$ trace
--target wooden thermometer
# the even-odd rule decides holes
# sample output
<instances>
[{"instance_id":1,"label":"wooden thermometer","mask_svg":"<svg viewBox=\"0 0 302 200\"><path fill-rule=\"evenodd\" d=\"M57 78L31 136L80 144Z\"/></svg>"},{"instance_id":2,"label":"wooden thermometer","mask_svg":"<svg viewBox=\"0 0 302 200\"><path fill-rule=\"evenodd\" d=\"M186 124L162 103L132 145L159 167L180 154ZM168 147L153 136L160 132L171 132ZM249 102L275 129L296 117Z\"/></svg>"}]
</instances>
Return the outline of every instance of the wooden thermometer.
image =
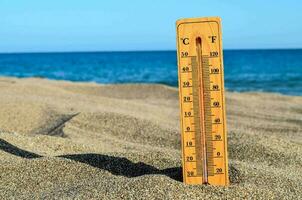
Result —
<instances>
[{"instance_id":1,"label":"wooden thermometer","mask_svg":"<svg viewBox=\"0 0 302 200\"><path fill-rule=\"evenodd\" d=\"M226 132L225 102L224 91L223 61L222 52L221 25L221 20L217 17L209 17L205 18L198 18L182 19L177 21L177 50L179 78L179 90L181 127L183 170L183 179L186 184L201 184L220 185L224 186L228 185L227 137Z\"/></svg>"}]
</instances>

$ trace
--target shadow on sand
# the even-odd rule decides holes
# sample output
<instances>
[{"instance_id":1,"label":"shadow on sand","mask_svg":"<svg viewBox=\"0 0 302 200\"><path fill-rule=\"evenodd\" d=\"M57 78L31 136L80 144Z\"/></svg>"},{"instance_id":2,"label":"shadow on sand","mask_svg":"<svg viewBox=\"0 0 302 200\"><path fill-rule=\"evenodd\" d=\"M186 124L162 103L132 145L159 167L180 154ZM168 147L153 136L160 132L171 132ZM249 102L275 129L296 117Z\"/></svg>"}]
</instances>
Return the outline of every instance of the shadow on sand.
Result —
<instances>
[{"instance_id":1,"label":"shadow on sand","mask_svg":"<svg viewBox=\"0 0 302 200\"><path fill-rule=\"evenodd\" d=\"M106 155L98 154L75 154L71 155L66 155L56 156L59 157L68 159L87 164L93 167L108 171L113 174L116 175L124 176L129 178L153 174L164 175L178 181L182 181L182 169L179 167L172 168L168 168L161 170L153 166L146 164L142 162L135 163L123 157L118 157ZM13 145L2 139L0 139L0 149L6 152L23 158L30 159L35 159L43 157L39 155L19 148Z\"/></svg>"},{"instance_id":2,"label":"shadow on sand","mask_svg":"<svg viewBox=\"0 0 302 200\"><path fill-rule=\"evenodd\" d=\"M13 145L2 139L0 139L0 149L6 152L14 155L17 156L24 158L31 159L37 158L41 158L42 156L39 155L25 150L23 150Z\"/></svg>"}]
</instances>

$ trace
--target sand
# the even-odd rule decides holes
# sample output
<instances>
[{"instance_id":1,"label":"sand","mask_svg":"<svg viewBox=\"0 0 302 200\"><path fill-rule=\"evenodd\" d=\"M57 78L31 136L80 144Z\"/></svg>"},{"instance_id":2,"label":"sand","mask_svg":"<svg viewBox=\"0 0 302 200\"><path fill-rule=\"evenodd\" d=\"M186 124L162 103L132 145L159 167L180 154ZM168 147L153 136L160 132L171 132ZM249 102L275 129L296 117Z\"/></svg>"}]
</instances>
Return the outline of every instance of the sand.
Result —
<instances>
[{"instance_id":1,"label":"sand","mask_svg":"<svg viewBox=\"0 0 302 200\"><path fill-rule=\"evenodd\" d=\"M128 84L122 85L100 85L92 83L77 83L39 79L18 79L1 77L0 85L0 199L34 199L184 199L302 199L302 97L297 97L263 93L240 93L226 92L227 110L230 179L231 183L229 187L218 187L201 185L189 186L182 183L181 173L178 92L176 88L159 85Z\"/></svg>"}]
</instances>

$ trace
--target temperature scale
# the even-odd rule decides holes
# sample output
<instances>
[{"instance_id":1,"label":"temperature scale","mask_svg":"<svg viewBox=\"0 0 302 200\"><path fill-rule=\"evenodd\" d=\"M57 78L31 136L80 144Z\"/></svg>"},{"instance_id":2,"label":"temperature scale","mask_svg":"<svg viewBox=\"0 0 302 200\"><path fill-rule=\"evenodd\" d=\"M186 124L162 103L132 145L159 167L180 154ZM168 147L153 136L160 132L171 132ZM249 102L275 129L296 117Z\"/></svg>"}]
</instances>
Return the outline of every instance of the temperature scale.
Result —
<instances>
[{"instance_id":1,"label":"temperature scale","mask_svg":"<svg viewBox=\"0 0 302 200\"><path fill-rule=\"evenodd\" d=\"M227 137L226 132L225 102L224 85L222 47L221 28L221 20L217 17L208 17L204 18L198 18L182 19L177 21L177 48L179 81L179 90L180 108L182 147L183 171L183 179L186 184L201 184L220 185L224 186L228 185Z\"/></svg>"}]
</instances>

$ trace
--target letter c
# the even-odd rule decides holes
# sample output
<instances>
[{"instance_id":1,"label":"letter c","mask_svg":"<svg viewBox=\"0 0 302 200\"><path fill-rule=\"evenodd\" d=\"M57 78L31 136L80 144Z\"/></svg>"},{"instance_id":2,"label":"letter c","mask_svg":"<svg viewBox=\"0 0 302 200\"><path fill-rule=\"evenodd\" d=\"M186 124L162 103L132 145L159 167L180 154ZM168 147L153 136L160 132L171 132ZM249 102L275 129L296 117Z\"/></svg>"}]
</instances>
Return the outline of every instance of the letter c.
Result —
<instances>
[{"instance_id":1,"label":"letter c","mask_svg":"<svg viewBox=\"0 0 302 200\"><path fill-rule=\"evenodd\" d=\"M184 45L188 45L189 43L189 38L183 38L182 41L183 39L183 43Z\"/></svg>"}]
</instances>

